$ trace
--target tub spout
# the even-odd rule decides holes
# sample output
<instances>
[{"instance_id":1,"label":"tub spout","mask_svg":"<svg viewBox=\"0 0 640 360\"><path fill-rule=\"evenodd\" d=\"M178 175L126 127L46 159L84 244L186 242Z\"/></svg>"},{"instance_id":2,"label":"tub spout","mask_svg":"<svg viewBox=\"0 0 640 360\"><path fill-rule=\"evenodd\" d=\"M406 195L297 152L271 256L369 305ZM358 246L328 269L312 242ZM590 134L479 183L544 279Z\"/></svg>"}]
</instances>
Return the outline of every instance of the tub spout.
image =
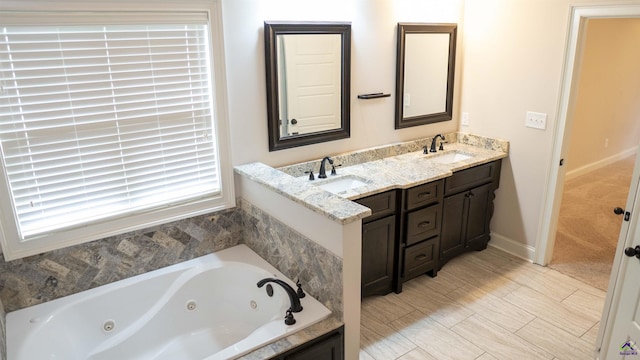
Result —
<instances>
[{"instance_id":1,"label":"tub spout","mask_svg":"<svg viewBox=\"0 0 640 360\"><path fill-rule=\"evenodd\" d=\"M258 288L260 288L266 284L266 283L271 282L280 285L287 293L290 299L291 306L290 309L293 312L299 312L303 309L301 304L300 299L296 292L290 285L283 281L279 279L271 278L267 278L260 280L257 284Z\"/></svg>"}]
</instances>

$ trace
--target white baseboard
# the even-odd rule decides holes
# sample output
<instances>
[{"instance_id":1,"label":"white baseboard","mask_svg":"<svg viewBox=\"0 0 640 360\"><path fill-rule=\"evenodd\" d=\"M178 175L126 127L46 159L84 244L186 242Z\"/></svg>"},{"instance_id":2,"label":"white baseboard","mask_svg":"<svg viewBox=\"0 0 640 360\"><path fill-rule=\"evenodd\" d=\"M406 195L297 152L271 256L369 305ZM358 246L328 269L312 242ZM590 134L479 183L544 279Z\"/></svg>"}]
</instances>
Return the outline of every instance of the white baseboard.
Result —
<instances>
[{"instance_id":1,"label":"white baseboard","mask_svg":"<svg viewBox=\"0 0 640 360\"><path fill-rule=\"evenodd\" d=\"M619 153L597 161L580 167L567 172L565 175L565 180L569 180L588 173L603 167L617 161L624 159L637 153L638 149L638 145L632 148Z\"/></svg>"},{"instance_id":2,"label":"white baseboard","mask_svg":"<svg viewBox=\"0 0 640 360\"><path fill-rule=\"evenodd\" d=\"M491 239L488 245L493 247L506 252L513 255L529 261L533 262L535 258L535 248L531 246L523 244L511 239L501 235L491 232Z\"/></svg>"}]
</instances>

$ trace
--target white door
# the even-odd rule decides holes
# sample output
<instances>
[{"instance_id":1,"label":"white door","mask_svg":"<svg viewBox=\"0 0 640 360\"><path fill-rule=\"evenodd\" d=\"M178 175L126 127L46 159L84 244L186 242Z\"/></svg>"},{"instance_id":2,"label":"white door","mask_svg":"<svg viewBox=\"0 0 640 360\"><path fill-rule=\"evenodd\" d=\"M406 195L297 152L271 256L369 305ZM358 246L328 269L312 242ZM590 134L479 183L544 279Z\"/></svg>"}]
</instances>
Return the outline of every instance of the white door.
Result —
<instances>
[{"instance_id":1,"label":"white door","mask_svg":"<svg viewBox=\"0 0 640 360\"><path fill-rule=\"evenodd\" d=\"M630 190L625 210L630 213L630 221L623 221L620 237L612 271L607 301L611 306L603 312L600 332L604 333L602 346L599 358L604 360L619 359L640 359L640 185L640 156L637 156ZM625 250L633 251L638 245L638 257L633 255L629 256L625 254Z\"/></svg>"},{"instance_id":2,"label":"white door","mask_svg":"<svg viewBox=\"0 0 640 360\"><path fill-rule=\"evenodd\" d=\"M290 35L285 37L284 44L284 49L286 68L286 97L287 135L295 135L341 128L341 34L314 35Z\"/></svg>"}]
</instances>

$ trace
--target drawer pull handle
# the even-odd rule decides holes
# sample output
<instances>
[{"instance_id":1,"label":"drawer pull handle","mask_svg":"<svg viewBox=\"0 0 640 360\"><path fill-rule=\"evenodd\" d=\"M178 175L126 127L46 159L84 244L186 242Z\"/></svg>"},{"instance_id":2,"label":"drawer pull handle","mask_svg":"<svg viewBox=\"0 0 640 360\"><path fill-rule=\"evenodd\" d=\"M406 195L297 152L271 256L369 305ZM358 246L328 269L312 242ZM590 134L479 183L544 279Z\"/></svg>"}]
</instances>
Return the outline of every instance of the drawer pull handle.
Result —
<instances>
[{"instance_id":1,"label":"drawer pull handle","mask_svg":"<svg viewBox=\"0 0 640 360\"><path fill-rule=\"evenodd\" d=\"M418 195L418 197L423 197L430 196L431 194L430 190L429 192L423 192Z\"/></svg>"},{"instance_id":2,"label":"drawer pull handle","mask_svg":"<svg viewBox=\"0 0 640 360\"><path fill-rule=\"evenodd\" d=\"M416 262L417 261L422 261L426 259L428 257L424 254L421 254L415 257Z\"/></svg>"},{"instance_id":3,"label":"drawer pull handle","mask_svg":"<svg viewBox=\"0 0 640 360\"><path fill-rule=\"evenodd\" d=\"M420 228L424 228L431 225L430 221L425 221L418 224L419 229Z\"/></svg>"}]
</instances>

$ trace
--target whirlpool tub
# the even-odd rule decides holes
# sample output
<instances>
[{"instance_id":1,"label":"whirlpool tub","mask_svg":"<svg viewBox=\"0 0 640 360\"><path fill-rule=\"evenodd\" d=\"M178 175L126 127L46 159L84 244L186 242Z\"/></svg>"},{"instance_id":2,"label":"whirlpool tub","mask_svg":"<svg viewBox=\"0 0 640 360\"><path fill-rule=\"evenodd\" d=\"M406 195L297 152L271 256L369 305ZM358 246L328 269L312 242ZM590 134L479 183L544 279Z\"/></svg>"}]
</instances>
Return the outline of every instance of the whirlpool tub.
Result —
<instances>
[{"instance_id":1,"label":"whirlpool tub","mask_svg":"<svg viewBox=\"0 0 640 360\"><path fill-rule=\"evenodd\" d=\"M294 283L243 244L222 251L168 267L7 314L7 347L9 360L59 359L74 360L152 359L180 360L223 359L235 358L322 320L330 315L330 311L309 295L301 299L303 310L294 314L296 324L286 325L284 321L286 311L290 306L290 300L283 287L272 283L271 297L267 293L267 286L258 289L257 284L263 278L275 278L283 280L296 288Z\"/></svg>"}]
</instances>

